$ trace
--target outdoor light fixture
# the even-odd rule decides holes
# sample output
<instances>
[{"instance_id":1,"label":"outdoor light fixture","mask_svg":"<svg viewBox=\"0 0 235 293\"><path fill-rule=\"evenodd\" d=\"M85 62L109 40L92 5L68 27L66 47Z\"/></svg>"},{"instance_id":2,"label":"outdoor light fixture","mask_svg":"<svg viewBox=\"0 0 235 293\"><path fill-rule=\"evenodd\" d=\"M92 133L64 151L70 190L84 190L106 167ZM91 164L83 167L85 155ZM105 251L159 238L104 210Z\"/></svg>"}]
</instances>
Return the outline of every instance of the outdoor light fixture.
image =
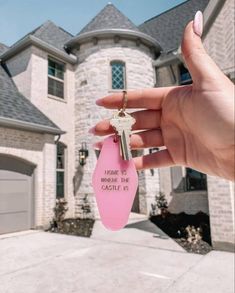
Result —
<instances>
[{"instance_id":1,"label":"outdoor light fixture","mask_svg":"<svg viewBox=\"0 0 235 293\"><path fill-rule=\"evenodd\" d=\"M88 157L89 153L88 151L86 142L82 142L81 147L81 149L79 151L79 163L82 167L83 166L86 164L86 158Z\"/></svg>"}]
</instances>

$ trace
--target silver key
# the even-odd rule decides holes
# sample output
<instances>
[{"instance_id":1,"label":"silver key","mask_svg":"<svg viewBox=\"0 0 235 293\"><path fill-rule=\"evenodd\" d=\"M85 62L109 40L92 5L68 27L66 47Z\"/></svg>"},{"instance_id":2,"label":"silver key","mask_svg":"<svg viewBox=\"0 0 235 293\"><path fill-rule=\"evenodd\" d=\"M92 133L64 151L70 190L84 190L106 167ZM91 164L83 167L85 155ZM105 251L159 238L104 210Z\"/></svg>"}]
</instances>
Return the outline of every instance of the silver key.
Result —
<instances>
[{"instance_id":1,"label":"silver key","mask_svg":"<svg viewBox=\"0 0 235 293\"><path fill-rule=\"evenodd\" d=\"M120 138L120 152L123 159L124 160L130 160L132 157L130 147L130 140L131 130L133 125L136 121L132 116L127 113L122 111L118 111L118 112L114 114L113 118L110 121L111 125L114 127L117 132L117 134Z\"/></svg>"}]
</instances>

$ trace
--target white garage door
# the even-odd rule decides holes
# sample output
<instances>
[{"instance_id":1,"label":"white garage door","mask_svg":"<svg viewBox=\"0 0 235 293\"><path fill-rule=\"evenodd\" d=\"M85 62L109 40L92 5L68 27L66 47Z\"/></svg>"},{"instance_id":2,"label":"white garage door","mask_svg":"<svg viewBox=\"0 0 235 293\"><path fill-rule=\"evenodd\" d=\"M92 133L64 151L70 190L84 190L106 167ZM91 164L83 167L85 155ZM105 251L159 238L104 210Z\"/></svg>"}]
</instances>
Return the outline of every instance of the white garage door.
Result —
<instances>
[{"instance_id":1,"label":"white garage door","mask_svg":"<svg viewBox=\"0 0 235 293\"><path fill-rule=\"evenodd\" d=\"M0 234L13 232L18 231L26 230L32 228L33 220L33 207L32 172L32 167L26 165L22 162L14 159L0 156Z\"/></svg>"}]
</instances>

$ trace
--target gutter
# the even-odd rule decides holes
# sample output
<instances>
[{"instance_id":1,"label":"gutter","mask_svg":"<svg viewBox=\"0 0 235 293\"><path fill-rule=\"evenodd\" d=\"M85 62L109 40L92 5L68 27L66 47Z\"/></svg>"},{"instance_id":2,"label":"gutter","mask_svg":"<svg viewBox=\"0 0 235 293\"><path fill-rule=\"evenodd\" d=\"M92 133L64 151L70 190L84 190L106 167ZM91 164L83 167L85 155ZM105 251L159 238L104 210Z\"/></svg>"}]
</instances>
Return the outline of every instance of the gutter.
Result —
<instances>
[{"instance_id":1,"label":"gutter","mask_svg":"<svg viewBox=\"0 0 235 293\"><path fill-rule=\"evenodd\" d=\"M0 60L4 62L5 61L9 59L27 47L31 45L34 45L39 48L44 50L60 58L67 62L72 64L76 64L77 62L77 58L76 56L71 54L69 55L64 52L45 42L32 35L31 34L14 45L4 53L0 56Z\"/></svg>"},{"instance_id":2,"label":"gutter","mask_svg":"<svg viewBox=\"0 0 235 293\"><path fill-rule=\"evenodd\" d=\"M0 117L0 126L4 126L17 129L30 131L42 133L46 133L50 134L57 135L65 134L66 132L61 130L61 129L43 125L41 125L34 123L22 121L10 118Z\"/></svg>"},{"instance_id":3,"label":"gutter","mask_svg":"<svg viewBox=\"0 0 235 293\"><path fill-rule=\"evenodd\" d=\"M148 35L141 32L124 29L106 29L104 30L96 30L91 32L83 33L73 38L65 44L66 49L67 48L71 48L77 44L81 44L91 40L94 38L108 38L114 36L122 37L139 41L141 40L143 44L148 45L146 46L153 47L159 53L162 49L160 45L155 39Z\"/></svg>"},{"instance_id":4,"label":"gutter","mask_svg":"<svg viewBox=\"0 0 235 293\"><path fill-rule=\"evenodd\" d=\"M155 61L153 63L154 66L160 68L160 67L169 66L175 63L179 63L180 62L182 57L181 56L181 51L180 53L178 49L178 51L174 51L169 54L165 55L162 55Z\"/></svg>"}]
</instances>

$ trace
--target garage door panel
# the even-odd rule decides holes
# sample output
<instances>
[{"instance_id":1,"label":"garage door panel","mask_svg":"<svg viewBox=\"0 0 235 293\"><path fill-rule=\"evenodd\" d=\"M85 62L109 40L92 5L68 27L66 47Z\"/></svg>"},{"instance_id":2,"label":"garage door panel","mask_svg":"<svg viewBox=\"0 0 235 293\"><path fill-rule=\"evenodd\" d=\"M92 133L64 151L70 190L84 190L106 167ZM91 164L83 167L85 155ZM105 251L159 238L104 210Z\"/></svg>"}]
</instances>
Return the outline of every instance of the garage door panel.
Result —
<instances>
[{"instance_id":1,"label":"garage door panel","mask_svg":"<svg viewBox=\"0 0 235 293\"><path fill-rule=\"evenodd\" d=\"M0 234L25 230L29 229L29 219L28 221L29 216L27 211L21 211L23 212L13 213L0 214Z\"/></svg>"},{"instance_id":2,"label":"garage door panel","mask_svg":"<svg viewBox=\"0 0 235 293\"><path fill-rule=\"evenodd\" d=\"M29 208L29 196L28 192L26 193L18 193L4 194L0 194L0 214L4 212L18 212L24 210L28 210Z\"/></svg>"},{"instance_id":3,"label":"garage door panel","mask_svg":"<svg viewBox=\"0 0 235 293\"><path fill-rule=\"evenodd\" d=\"M27 178L22 180L9 179L7 180L3 178L3 180L0 176L0 195L5 194L10 194L15 193L20 194L27 193L28 191L28 180Z\"/></svg>"},{"instance_id":4,"label":"garage door panel","mask_svg":"<svg viewBox=\"0 0 235 293\"><path fill-rule=\"evenodd\" d=\"M30 229L32 226L32 211L33 213L32 204L32 173L30 176L22 171L22 174L14 171L10 171L11 166L6 166L7 170L0 169L0 234L18 231ZM14 166L18 163L11 162Z\"/></svg>"}]
</instances>

